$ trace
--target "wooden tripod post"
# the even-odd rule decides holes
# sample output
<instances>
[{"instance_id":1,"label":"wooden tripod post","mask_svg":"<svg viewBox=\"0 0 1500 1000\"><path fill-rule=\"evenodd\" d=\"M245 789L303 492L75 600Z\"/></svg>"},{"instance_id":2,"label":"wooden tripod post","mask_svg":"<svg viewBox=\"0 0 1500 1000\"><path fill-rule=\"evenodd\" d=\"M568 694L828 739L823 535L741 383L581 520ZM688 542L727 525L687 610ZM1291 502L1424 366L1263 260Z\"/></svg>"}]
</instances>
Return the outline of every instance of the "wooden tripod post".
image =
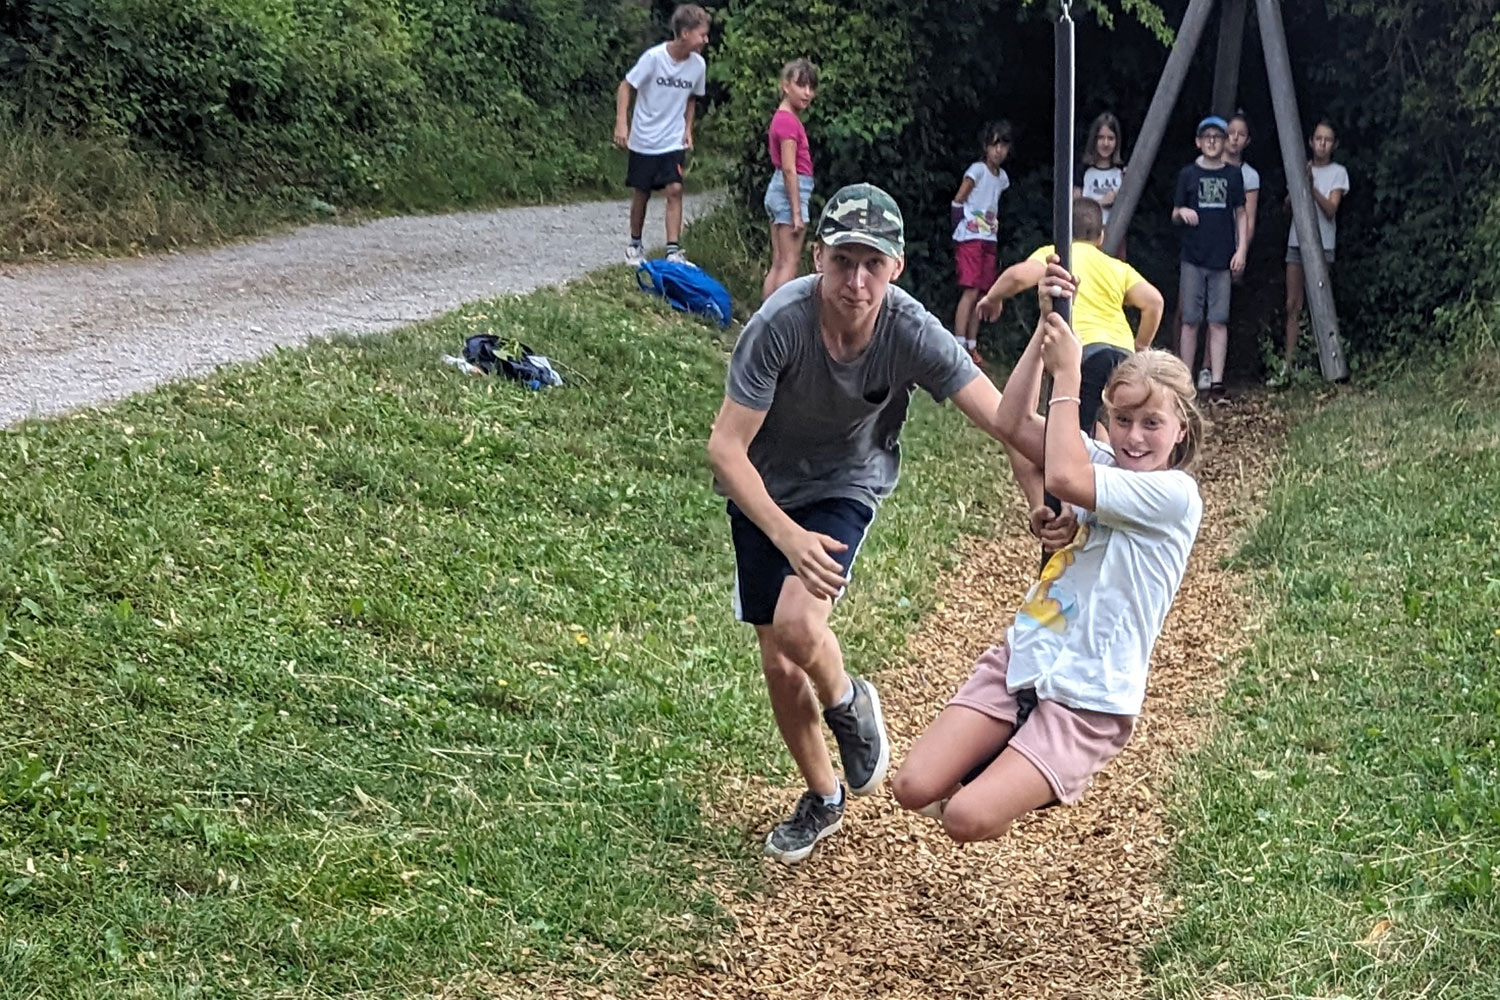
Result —
<instances>
[{"instance_id":1,"label":"wooden tripod post","mask_svg":"<svg viewBox=\"0 0 1500 1000\"><path fill-rule=\"evenodd\" d=\"M1246 0L1223 0L1220 15L1220 21L1211 106L1214 113L1228 119L1234 114L1238 89L1246 12Z\"/></svg>"},{"instance_id":2,"label":"wooden tripod post","mask_svg":"<svg viewBox=\"0 0 1500 1000\"><path fill-rule=\"evenodd\" d=\"M1213 7L1214 0L1191 0L1149 107L1145 120L1129 161L1125 177L1112 208L1103 246L1104 252L1112 256L1117 254L1145 187L1166 129L1171 111L1176 102Z\"/></svg>"},{"instance_id":3,"label":"wooden tripod post","mask_svg":"<svg viewBox=\"0 0 1500 1000\"><path fill-rule=\"evenodd\" d=\"M1347 379L1348 371L1339 338L1337 318L1326 264L1321 249L1321 238L1304 147L1279 0L1257 0L1257 13L1278 134L1301 254L1306 287L1306 298L1318 347L1321 373L1329 381Z\"/></svg>"}]
</instances>

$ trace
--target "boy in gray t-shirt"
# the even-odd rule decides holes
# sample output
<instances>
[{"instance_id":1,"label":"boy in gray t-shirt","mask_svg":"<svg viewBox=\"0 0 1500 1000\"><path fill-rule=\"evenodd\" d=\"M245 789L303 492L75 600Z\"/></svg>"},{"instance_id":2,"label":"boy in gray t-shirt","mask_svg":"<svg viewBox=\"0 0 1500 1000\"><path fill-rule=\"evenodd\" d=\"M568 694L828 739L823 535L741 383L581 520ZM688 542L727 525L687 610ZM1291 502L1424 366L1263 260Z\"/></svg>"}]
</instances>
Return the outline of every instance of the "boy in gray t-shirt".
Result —
<instances>
[{"instance_id":1,"label":"boy in gray t-shirt","mask_svg":"<svg viewBox=\"0 0 1500 1000\"><path fill-rule=\"evenodd\" d=\"M841 825L846 791L833 770L819 724L819 710L835 736L850 793L871 794L887 772L890 751L877 691L866 679L849 677L828 620L879 503L894 490L899 474L899 437L912 391L919 386L939 402L949 398L971 421L996 437L999 393L939 321L907 293L891 284L904 268L904 230L899 208L887 193L869 184L846 186L828 201L817 227L814 273L777 289L744 328L731 359L724 400L707 447L717 490L726 496L736 557L736 616L755 627L776 722L808 786L791 816L769 833L765 853L789 864L800 861Z\"/></svg>"}]
</instances>

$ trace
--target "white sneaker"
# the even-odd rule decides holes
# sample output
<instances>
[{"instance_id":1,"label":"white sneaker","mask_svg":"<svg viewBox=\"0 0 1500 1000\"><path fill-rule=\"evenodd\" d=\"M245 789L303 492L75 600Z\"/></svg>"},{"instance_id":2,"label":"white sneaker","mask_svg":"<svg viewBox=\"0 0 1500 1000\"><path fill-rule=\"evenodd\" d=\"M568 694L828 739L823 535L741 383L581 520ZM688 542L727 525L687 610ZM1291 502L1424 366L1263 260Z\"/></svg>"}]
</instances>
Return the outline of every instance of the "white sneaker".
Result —
<instances>
[{"instance_id":1,"label":"white sneaker","mask_svg":"<svg viewBox=\"0 0 1500 1000\"><path fill-rule=\"evenodd\" d=\"M1206 391L1210 389L1213 383L1211 370L1207 368L1202 368L1198 374L1197 381L1197 389L1200 391Z\"/></svg>"},{"instance_id":2,"label":"white sneaker","mask_svg":"<svg viewBox=\"0 0 1500 1000\"><path fill-rule=\"evenodd\" d=\"M669 251L666 255L666 260L673 263L686 264L691 264L683 251L679 248Z\"/></svg>"},{"instance_id":3,"label":"white sneaker","mask_svg":"<svg viewBox=\"0 0 1500 1000\"><path fill-rule=\"evenodd\" d=\"M634 265L638 265L646 259L645 249L642 245L632 243L627 246L625 253L625 259L627 264Z\"/></svg>"}]
</instances>

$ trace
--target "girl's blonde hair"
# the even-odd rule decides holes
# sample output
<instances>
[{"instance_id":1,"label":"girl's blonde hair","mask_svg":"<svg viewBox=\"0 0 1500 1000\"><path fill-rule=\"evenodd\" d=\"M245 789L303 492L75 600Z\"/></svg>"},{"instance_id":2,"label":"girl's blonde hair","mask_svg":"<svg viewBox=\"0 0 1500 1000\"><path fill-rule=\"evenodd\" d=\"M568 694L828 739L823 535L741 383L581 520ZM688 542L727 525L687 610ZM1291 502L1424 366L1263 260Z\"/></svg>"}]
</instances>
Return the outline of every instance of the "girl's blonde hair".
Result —
<instances>
[{"instance_id":1,"label":"girl's blonde hair","mask_svg":"<svg viewBox=\"0 0 1500 1000\"><path fill-rule=\"evenodd\" d=\"M780 81L816 88L818 84L818 66L807 58L797 58L788 62L783 66L780 76Z\"/></svg>"},{"instance_id":2,"label":"girl's blonde hair","mask_svg":"<svg viewBox=\"0 0 1500 1000\"><path fill-rule=\"evenodd\" d=\"M1172 469L1188 469L1196 459L1203 435L1203 418L1196 404L1197 392L1191 372L1176 354L1162 349L1148 349L1134 354L1116 366L1102 395L1107 412L1114 410L1113 397L1120 386L1129 385L1145 389L1148 394L1159 388L1172 399L1177 414L1185 429L1184 437L1174 447L1169 459Z\"/></svg>"},{"instance_id":3,"label":"girl's blonde hair","mask_svg":"<svg viewBox=\"0 0 1500 1000\"><path fill-rule=\"evenodd\" d=\"M1089 127L1082 157L1085 165L1091 166L1095 165L1098 136L1101 128L1108 127L1113 133L1116 139L1116 146L1111 156L1110 167L1121 167L1124 163L1122 153L1124 139L1118 118L1112 112L1103 112L1095 118Z\"/></svg>"}]
</instances>

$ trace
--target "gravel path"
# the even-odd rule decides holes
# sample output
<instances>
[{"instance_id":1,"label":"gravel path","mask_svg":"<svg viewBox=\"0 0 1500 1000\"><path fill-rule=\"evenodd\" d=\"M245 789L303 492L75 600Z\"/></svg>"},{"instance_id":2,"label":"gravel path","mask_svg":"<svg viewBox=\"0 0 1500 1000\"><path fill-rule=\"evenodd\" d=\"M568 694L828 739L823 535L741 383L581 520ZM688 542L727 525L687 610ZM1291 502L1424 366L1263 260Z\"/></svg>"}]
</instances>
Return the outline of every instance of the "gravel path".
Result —
<instances>
[{"instance_id":1,"label":"gravel path","mask_svg":"<svg viewBox=\"0 0 1500 1000\"><path fill-rule=\"evenodd\" d=\"M358 226L319 225L248 244L137 259L0 266L0 425L113 401L156 384L329 334L375 332L429 318L470 302L562 282L622 260L628 201L516 208L438 216L390 218ZM714 194L686 197L685 220L701 217L714 207ZM663 204L658 199L647 216L646 237L660 239Z\"/></svg>"}]
</instances>

